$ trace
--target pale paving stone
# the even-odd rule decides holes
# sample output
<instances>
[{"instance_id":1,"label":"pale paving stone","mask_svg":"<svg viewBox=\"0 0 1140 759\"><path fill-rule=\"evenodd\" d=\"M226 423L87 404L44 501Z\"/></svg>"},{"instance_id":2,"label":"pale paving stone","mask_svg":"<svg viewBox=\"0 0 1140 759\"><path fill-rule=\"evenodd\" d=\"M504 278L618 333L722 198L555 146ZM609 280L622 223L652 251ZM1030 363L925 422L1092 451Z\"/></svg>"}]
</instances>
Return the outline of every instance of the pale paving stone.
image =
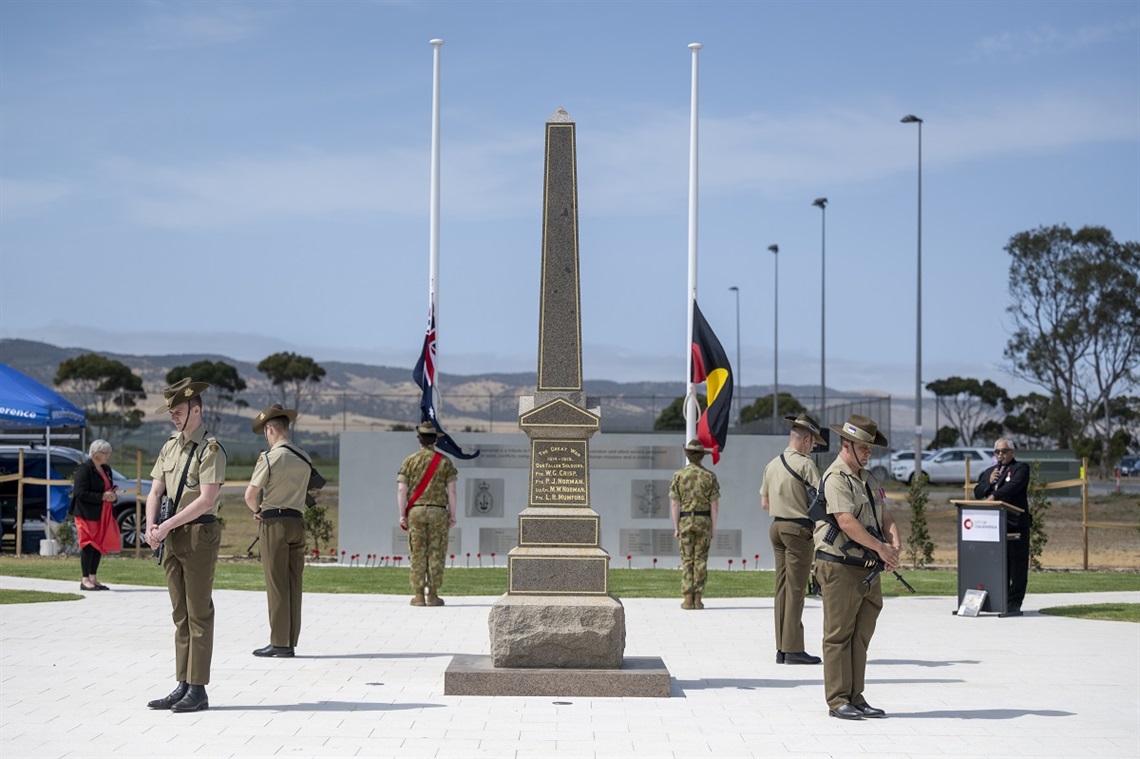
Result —
<instances>
[{"instance_id":1,"label":"pale paving stone","mask_svg":"<svg viewBox=\"0 0 1140 759\"><path fill-rule=\"evenodd\" d=\"M1024 619L956 619L947 598L888 598L870 653L867 698L893 715L887 720L846 723L828 718L822 690L822 668L774 664L770 599L713 599L705 613L681 612L672 599L627 599L627 656L661 656L676 680L670 699L504 698L442 696L442 674L454 653L488 653L486 614L493 599L450 599L445 609L417 610L403 597L307 594L304 633L295 660L260 660L249 653L267 638L263 593L217 591L218 622L210 710L190 716L148 711L144 703L172 688L172 633L167 595L162 589L123 588L68 603L5 606L0 618L0 754L7 757L256 756L596 756L733 756L1036 757L1140 755L1140 626L1039 616L1033 609L1060 604L1140 600L1140 593L1029 595ZM68 649L78 628L98 653L93 667L66 666L59 653ZM822 615L818 602L809 600L805 613L809 650L818 653ZM69 590L74 583L0 577L0 586ZM694 647L689 640L716 641Z\"/></svg>"}]
</instances>

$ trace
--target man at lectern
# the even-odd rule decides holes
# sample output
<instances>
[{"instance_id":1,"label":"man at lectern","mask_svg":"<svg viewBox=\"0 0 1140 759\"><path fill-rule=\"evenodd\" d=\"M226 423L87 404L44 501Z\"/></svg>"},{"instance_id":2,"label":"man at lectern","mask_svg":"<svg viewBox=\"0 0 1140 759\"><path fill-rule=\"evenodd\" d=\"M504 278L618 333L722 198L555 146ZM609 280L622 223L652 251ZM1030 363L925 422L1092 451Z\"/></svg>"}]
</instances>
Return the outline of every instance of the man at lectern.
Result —
<instances>
[{"instance_id":1,"label":"man at lectern","mask_svg":"<svg viewBox=\"0 0 1140 759\"><path fill-rule=\"evenodd\" d=\"M1026 590L1030 556L1030 536L1032 520L1028 504L1028 487L1030 476L1030 465L1015 459L1016 446L1011 440L1000 439L995 443L994 452L997 463L981 473L974 491L975 499L1001 501L1024 510L1019 514L1008 514L1007 529L1018 532L1018 538L1007 542L1008 573L1007 610L1003 616L1020 616Z\"/></svg>"}]
</instances>

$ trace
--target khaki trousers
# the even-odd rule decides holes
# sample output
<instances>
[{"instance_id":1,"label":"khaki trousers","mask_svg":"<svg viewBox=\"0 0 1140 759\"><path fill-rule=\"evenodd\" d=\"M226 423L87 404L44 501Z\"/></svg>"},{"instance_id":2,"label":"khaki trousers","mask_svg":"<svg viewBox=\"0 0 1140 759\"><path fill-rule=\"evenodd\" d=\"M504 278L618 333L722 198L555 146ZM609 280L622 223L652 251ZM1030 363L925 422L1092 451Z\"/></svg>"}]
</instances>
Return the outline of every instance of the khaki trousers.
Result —
<instances>
[{"instance_id":1,"label":"khaki trousers","mask_svg":"<svg viewBox=\"0 0 1140 759\"><path fill-rule=\"evenodd\" d=\"M166 536L163 564L172 606L172 618L175 625L176 679L195 685L207 685L210 679L214 626L214 607L212 603L212 591L220 539L220 525L215 523L185 525L174 529Z\"/></svg>"},{"instance_id":2,"label":"khaki trousers","mask_svg":"<svg viewBox=\"0 0 1140 759\"><path fill-rule=\"evenodd\" d=\"M442 587L449 533L450 511L446 508L425 505L412 507L408 512L408 522L410 585L417 594L427 587L429 593L438 592Z\"/></svg>"},{"instance_id":3,"label":"khaki trousers","mask_svg":"<svg viewBox=\"0 0 1140 759\"><path fill-rule=\"evenodd\" d=\"M774 609L775 639L777 651L786 652L806 652L802 622L805 594L814 555L814 544L812 531L794 522L772 521L769 533L775 561L775 592Z\"/></svg>"},{"instance_id":4,"label":"khaki trousers","mask_svg":"<svg viewBox=\"0 0 1140 759\"><path fill-rule=\"evenodd\" d=\"M305 561L305 532L304 521L298 512L298 517L276 517L263 519L260 526L261 559L266 583L270 629L270 645L282 647L296 647L299 639L302 611L302 584Z\"/></svg>"},{"instance_id":5,"label":"khaki trousers","mask_svg":"<svg viewBox=\"0 0 1140 759\"><path fill-rule=\"evenodd\" d=\"M707 561L711 543L712 520L708 516L689 516L679 518L679 546L681 557L682 583L682 594L703 594L707 579Z\"/></svg>"},{"instance_id":6,"label":"khaki trousers","mask_svg":"<svg viewBox=\"0 0 1140 759\"><path fill-rule=\"evenodd\" d=\"M882 607L881 581L878 577L869 585L862 583L870 569L817 560L816 573L823 595L823 658L826 702L831 710L847 704L859 705L866 702L863 695L868 648Z\"/></svg>"}]
</instances>

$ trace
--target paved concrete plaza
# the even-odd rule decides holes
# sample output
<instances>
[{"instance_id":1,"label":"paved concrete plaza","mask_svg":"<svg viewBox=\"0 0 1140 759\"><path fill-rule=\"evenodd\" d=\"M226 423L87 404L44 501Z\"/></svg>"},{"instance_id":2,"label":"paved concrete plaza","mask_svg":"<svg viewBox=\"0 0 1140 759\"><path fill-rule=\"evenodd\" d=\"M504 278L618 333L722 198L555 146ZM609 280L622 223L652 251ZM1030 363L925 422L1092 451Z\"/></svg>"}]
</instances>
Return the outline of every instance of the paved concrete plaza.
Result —
<instances>
[{"instance_id":1,"label":"paved concrete plaza","mask_svg":"<svg viewBox=\"0 0 1140 759\"><path fill-rule=\"evenodd\" d=\"M889 719L847 722L827 717L820 667L774 664L771 599L711 599L705 612L681 611L677 600L627 599L628 656L662 656L674 679L668 699L444 697L443 673L454 653L488 654L487 615L493 598L448 598L444 608L412 608L406 597L306 594L304 630L295 660L265 660L249 653L267 642L266 599L262 592L216 591L217 626L209 711L191 714L149 711L144 704L172 688L172 628L166 591L161 588L119 587L73 602L0 606L0 754L4 757L182 757L331 756L406 757L956 757L1140 757L1140 625L1067 619L1036 614L1041 607L1108 601L1140 601L1140 593L1028 595L1024 618L956 618L952 598L888 598L872 645L867 698L890 713ZM0 587L75 591L79 583L0 577ZM820 603L809 599L805 619L812 652L819 653Z\"/></svg>"}]
</instances>

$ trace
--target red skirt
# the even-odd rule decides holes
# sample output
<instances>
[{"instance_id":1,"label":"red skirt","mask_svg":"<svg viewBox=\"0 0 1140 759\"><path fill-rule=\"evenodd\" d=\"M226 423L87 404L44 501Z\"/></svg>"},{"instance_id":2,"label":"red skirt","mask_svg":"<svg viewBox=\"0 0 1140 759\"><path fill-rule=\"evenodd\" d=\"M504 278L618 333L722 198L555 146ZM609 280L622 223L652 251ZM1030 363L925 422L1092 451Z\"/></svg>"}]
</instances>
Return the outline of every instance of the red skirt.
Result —
<instances>
[{"instance_id":1,"label":"red skirt","mask_svg":"<svg viewBox=\"0 0 1140 759\"><path fill-rule=\"evenodd\" d=\"M104 502L101 517L98 521L88 520L75 516L75 523L77 528L78 542L80 548L90 545L95 547L101 554L121 552L122 546L120 530L114 518L112 506L109 502Z\"/></svg>"}]
</instances>

